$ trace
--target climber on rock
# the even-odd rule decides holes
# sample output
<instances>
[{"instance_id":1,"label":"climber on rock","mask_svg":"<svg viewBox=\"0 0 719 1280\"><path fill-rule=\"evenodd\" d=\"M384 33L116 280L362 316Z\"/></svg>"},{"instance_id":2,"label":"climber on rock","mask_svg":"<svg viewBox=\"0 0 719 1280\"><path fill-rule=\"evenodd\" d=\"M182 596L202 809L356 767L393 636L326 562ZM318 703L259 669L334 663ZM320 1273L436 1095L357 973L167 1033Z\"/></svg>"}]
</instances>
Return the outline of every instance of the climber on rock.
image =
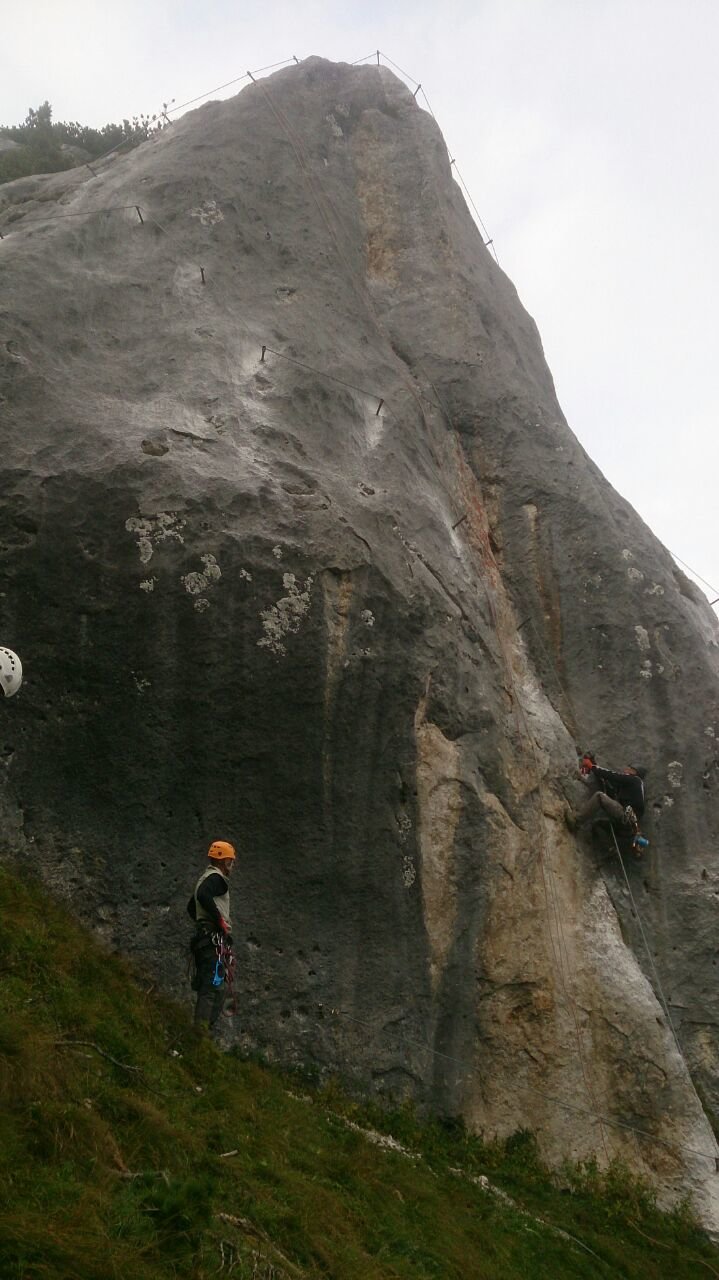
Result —
<instances>
[{"instance_id":1,"label":"climber on rock","mask_svg":"<svg viewBox=\"0 0 719 1280\"><path fill-rule=\"evenodd\" d=\"M208 850L208 864L200 876L187 906L188 915L196 922L196 929L190 944L194 965L193 989L198 992L194 1016L195 1027L213 1028L222 1014L227 987L232 987L234 960L232 948L229 880L236 856L234 847L226 841L213 841Z\"/></svg>"},{"instance_id":2,"label":"climber on rock","mask_svg":"<svg viewBox=\"0 0 719 1280\"><path fill-rule=\"evenodd\" d=\"M569 829L573 831L586 822L608 819L617 834L633 837L638 837L639 821L644 813L645 805L644 779L647 771L642 767L630 765L619 771L600 768L590 753L585 753L581 761L579 772L581 779L591 792L589 799L576 813L569 807L565 812L565 820Z\"/></svg>"}]
</instances>

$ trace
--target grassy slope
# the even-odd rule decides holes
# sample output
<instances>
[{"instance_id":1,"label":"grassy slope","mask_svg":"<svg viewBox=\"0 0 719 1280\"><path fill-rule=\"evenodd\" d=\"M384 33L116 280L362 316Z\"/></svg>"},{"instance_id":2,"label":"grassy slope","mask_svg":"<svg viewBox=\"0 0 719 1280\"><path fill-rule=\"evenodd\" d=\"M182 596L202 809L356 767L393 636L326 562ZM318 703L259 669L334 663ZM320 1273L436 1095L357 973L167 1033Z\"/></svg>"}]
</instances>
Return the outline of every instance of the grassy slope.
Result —
<instances>
[{"instance_id":1,"label":"grassy slope","mask_svg":"<svg viewBox=\"0 0 719 1280\"><path fill-rule=\"evenodd\" d=\"M406 1277L557 1280L572 1277L692 1278L719 1274L719 1256L684 1215L661 1216L641 1189L615 1171L607 1178L575 1170L560 1187L537 1160L531 1139L521 1135L501 1147L487 1147L458 1129L420 1123L408 1110L392 1113L351 1103L337 1087L317 1089L194 1040L184 1012L143 992L126 965L107 955L56 906L48 904L42 923L35 919L28 890L0 869L0 1277L65 1277L69 1280L156 1280L224 1274L270 1280L328 1276L354 1280ZM379 1147L349 1123L393 1134L415 1157ZM469 1180L485 1174L515 1200L515 1206ZM550 1223L576 1238L573 1242L550 1228Z\"/></svg>"}]
</instances>

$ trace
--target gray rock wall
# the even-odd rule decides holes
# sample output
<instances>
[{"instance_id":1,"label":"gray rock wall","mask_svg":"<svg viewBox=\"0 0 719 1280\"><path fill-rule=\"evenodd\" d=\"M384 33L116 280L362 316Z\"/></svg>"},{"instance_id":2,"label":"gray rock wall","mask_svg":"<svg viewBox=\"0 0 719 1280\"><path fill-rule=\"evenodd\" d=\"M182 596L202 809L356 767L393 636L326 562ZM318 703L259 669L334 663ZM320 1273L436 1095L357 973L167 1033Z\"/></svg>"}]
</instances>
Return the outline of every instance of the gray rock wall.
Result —
<instances>
[{"instance_id":1,"label":"gray rock wall","mask_svg":"<svg viewBox=\"0 0 719 1280\"><path fill-rule=\"evenodd\" d=\"M7 854L32 859L112 945L132 953L167 990L182 992L185 903L210 838L232 838L241 852L233 889L240 961L241 1040L289 1061L312 1062L464 1117L486 1134L534 1127L549 1157L619 1154L655 1179L665 1200L690 1189L708 1226L719 1225L711 1116L716 1105L717 699L717 624L712 612L629 505L604 480L564 423L534 325L473 227L436 126L389 71L308 60L222 103L209 104L92 178L86 169L0 187L0 413L0 638L21 652L27 676L22 696L2 706L0 802ZM621 872L562 825L578 742L616 766L639 756L651 769L650 856L627 870L681 1046L672 1039Z\"/></svg>"}]
</instances>

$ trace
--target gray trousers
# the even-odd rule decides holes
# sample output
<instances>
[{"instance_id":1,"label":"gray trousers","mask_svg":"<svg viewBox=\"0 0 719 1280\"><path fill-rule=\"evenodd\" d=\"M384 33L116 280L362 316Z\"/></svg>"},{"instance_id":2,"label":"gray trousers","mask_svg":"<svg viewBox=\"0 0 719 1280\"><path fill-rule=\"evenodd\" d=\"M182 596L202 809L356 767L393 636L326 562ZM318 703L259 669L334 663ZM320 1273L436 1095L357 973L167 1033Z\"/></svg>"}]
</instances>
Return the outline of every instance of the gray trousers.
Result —
<instances>
[{"instance_id":1,"label":"gray trousers","mask_svg":"<svg viewBox=\"0 0 719 1280\"><path fill-rule=\"evenodd\" d=\"M624 806L601 791L596 791L577 812L576 819L578 824L582 824L590 819L594 819L598 817L608 817L613 823L624 824Z\"/></svg>"}]
</instances>

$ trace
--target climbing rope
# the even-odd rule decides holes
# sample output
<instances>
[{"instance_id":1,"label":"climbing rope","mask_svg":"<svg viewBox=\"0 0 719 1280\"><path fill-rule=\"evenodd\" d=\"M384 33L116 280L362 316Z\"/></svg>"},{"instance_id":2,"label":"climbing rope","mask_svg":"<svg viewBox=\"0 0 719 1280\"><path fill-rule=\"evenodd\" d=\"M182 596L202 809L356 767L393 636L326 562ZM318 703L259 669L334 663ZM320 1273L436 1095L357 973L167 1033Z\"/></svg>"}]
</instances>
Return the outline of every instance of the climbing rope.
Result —
<instances>
[{"instance_id":1,"label":"climbing rope","mask_svg":"<svg viewBox=\"0 0 719 1280\"><path fill-rule=\"evenodd\" d=\"M223 1010L223 1017L238 1017L238 998L234 983L235 975L236 958L233 946L226 941L224 933L221 932L212 936L216 946L217 957L221 979L226 982L230 995L230 1007Z\"/></svg>"},{"instance_id":2,"label":"climbing rope","mask_svg":"<svg viewBox=\"0 0 719 1280\"><path fill-rule=\"evenodd\" d=\"M556 887L551 867L548 842L544 821L543 782L536 746L521 700L518 695L511 658L507 651L501 629L491 586L487 584L486 597L498 645L510 687L518 732L530 746L534 763L539 814L540 841L539 864L547 910L549 940L556 970L573 1022L581 1073L587 1095L593 1109L597 1113L597 1105L584 1054L576 1004L570 988L571 968ZM484 554L500 582L501 575L486 531L482 530L481 537ZM457 434L450 417L435 386L431 384L443 410L446 421L456 440ZM610 1158L603 1129L600 1125L600 1135L606 1158ZM557 937L556 946L552 926L552 918ZM523 723L524 733L519 724L520 715Z\"/></svg>"},{"instance_id":3,"label":"climbing rope","mask_svg":"<svg viewBox=\"0 0 719 1280\"><path fill-rule=\"evenodd\" d=\"M556 886L549 856L549 848L544 818L544 790L536 743L529 727L525 711L517 692L510 658L508 659L501 639L500 644L514 694L515 704L524 723L525 737L530 746L534 763L536 779L540 837L539 863L548 910L553 916L557 932L560 959L557 967L555 951L555 962L567 1003L571 1011L583 1081L592 1107L596 1114L597 1105L584 1054L576 1002L570 988L571 968ZM610 1158L603 1129L600 1123L600 1134L606 1158ZM549 935L554 949L550 922Z\"/></svg>"},{"instance_id":4,"label":"climbing rope","mask_svg":"<svg viewBox=\"0 0 719 1280\"><path fill-rule=\"evenodd\" d=\"M658 993L666 1018L677 1048L681 1056L684 1056L669 1010L669 1005L664 992L644 928L639 910L632 889L613 825L610 824L611 834L627 887L631 903L637 920L644 945L657 987Z\"/></svg>"},{"instance_id":5,"label":"climbing rope","mask_svg":"<svg viewBox=\"0 0 719 1280\"><path fill-rule=\"evenodd\" d=\"M602 1114L593 1109L584 1108L568 1102L530 1083L518 1084L514 1078L511 1085L513 1090L528 1091L541 1097L569 1113L591 1118L597 1123L612 1128L628 1131L677 1154L681 1152L709 1161L716 1171L719 1159L716 1153L711 1153L676 1142L672 1142L626 1121L615 1119ZM428 1042L402 1034L403 1044L412 1045L441 1060L455 1064L465 1072L467 1068L466 1061L455 1056L435 1049ZM376 1030L368 1021L358 1018L344 1009L334 1006L329 1013L361 1027L371 1036L376 1034ZM473 1069L481 1084L484 1080L480 1073Z\"/></svg>"}]
</instances>

